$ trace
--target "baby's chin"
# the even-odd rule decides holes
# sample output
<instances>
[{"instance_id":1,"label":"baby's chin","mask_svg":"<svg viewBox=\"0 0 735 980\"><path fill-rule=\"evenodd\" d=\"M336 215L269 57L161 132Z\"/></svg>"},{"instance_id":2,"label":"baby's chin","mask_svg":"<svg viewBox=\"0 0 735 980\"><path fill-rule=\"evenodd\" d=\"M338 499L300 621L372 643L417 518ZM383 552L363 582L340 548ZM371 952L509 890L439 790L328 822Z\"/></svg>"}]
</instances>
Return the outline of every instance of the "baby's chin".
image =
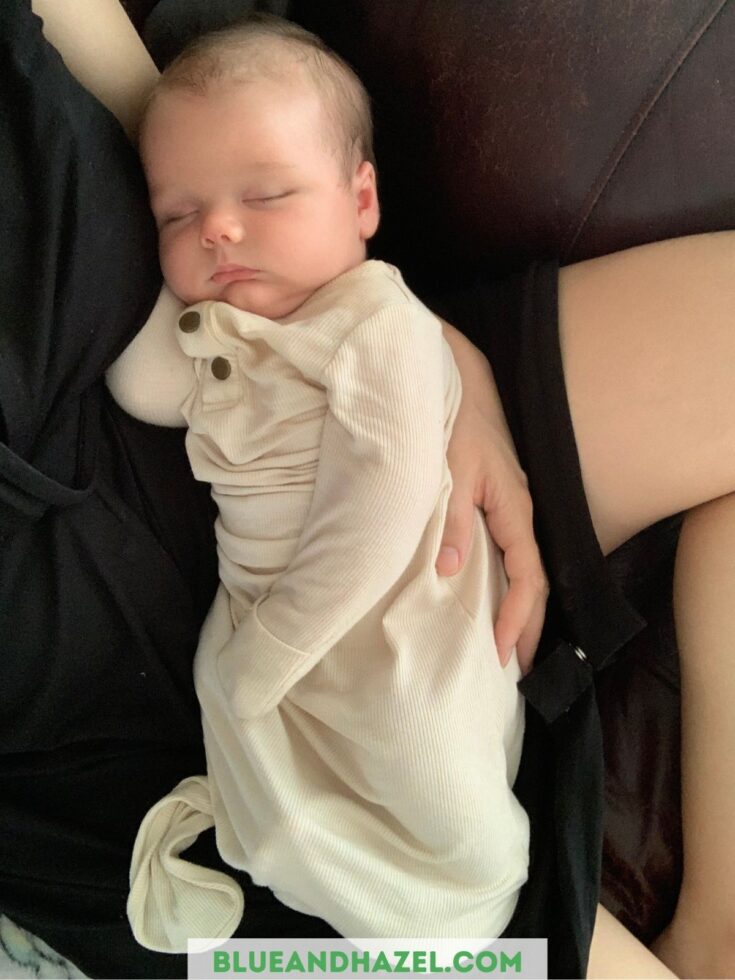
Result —
<instances>
[{"instance_id":1,"label":"baby's chin","mask_svg":"<svg viewBox=\"0 0 735 980\"><path fill-rule=\"evenodd\" d=\"M207 301L218 301L225 302L239 310L273 320L283 319L296 312L318 287L287 290L276 287L271 283L261 280L252 279L245 281L234 281L213 287L210 281L199 291L188 289L177 289L174 283L168 282L172 291L188 306Z\"/></svg>"},{"instance_id":2,"label":"baby's chin","mask_svg":"<svg viewBox=\"0 0 735 980\"><path fill-rule=\"evenodd\" d=\"M275 289L272 285L256 280L237 281L226 284L215 298L225 302L245 312L273 320L283 319L296 311L315 290L311 289L295 290L291 292Z\"/></svg>"}]
</instances>

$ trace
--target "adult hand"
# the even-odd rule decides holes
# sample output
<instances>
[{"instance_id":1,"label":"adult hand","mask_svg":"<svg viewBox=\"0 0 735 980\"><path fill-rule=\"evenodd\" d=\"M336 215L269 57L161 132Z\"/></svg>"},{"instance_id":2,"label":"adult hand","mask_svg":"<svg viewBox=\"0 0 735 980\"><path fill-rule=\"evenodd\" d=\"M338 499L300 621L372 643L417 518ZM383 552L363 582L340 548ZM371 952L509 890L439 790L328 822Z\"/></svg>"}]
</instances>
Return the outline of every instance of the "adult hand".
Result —
<instances>
[{"instance_id":1,"label":"adult hand","mask_svg":"<svg viewBox=\"0 0 735 980\"><path fill-rule=\"evenodd\" d=\"M443 323L445 337L450 344L462 378L463 397L447 452L448 463L453 477L453 490L449 501L441 548L436 564L437 574L445 576L456 574L462 566L470 547L475 507L482 507L490 535L504 554L504 565L509 581L509 589L500 607L495 627L495 639L501 663L506 665L514 645L523 674L530 669L542 629L548 593L548 584L534 535L532 520L533 508L526 477L518 462L489 364L484 356L462 335L448 324Z\"/></svg>"}]
</instances>

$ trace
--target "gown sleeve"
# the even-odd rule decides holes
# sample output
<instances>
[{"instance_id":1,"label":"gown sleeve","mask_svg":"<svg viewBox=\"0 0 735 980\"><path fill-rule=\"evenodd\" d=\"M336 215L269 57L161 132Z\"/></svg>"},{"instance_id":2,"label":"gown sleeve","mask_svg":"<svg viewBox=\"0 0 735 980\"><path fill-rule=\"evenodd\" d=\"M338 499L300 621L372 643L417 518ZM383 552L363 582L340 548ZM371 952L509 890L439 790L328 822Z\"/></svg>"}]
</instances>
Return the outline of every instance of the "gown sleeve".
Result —
<instances>
[{"instance_id":1,"label":"gown sleeve","mask_svg":"<svg viewBox=\"0 0 735 980\"><path fill-rule=\"evenodd\" d=\"M180 408L196 383L194 363L182 350L176 338L176 325L184 304L164 285L155 307L145 325L122 354L106 372L107 385L119 405L132 416L150 424L173 427L181 427L187 425Z\"/></svg>"},{"instance_id":2,"label":"gown sleeve","mask_svg":"<svg viewBox=\"0 0 735 980\"><path fill-rule=\"evenodd\" d=\"M314 495L295 557L270 590L251 607L219 655L218 669L221 682L232 698L233 711L242 718L256 717L275 707L287 691L383 597L409 564L436 504L442 477L445 447L444 342L438 321L427 311L401 306L384 309L355 326L338 348L321 378L329 397Z\"/></svg>"}]
</instances>

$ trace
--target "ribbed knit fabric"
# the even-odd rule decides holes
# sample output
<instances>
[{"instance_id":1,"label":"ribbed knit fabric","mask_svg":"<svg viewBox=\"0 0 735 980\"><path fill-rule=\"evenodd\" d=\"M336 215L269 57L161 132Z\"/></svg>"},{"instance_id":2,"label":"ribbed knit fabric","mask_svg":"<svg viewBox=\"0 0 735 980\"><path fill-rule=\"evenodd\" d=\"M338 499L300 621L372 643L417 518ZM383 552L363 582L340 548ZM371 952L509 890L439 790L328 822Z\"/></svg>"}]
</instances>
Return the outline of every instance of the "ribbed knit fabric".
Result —
<instances>
[{"instance_id":1,"label":"ribbed knit fabric","mask_svg":"<svg viewBox=\"0 0 735 980\"><path fill-rule=\"evenodd\" d=\"M128 903L128 915L135 937L145 937L145 946L158 951L186 950L188 937L228 938L236 929L242 917L244 905L242 890L232 878L211 869L197 866L180 858L179 854L193 843L200 833L212 826L214 822L206 777L198 776L182 781L173 792L163 799L148 812L137 838L131 863L131 886Z\"/></svg>"},{"instance_id":2,"label":"ribbed knit fabric","mask_svg":"<svg viewBox=\"0 0 735 980\"><path fill-rule=\"evenodd\" d=\"M136 358L147 378L152 358L178 334L182 388L186 377L194 384L181 409L189 427L187 446L195 476L210 483L219 508L217 524L221 585L200 637L194 675L203 714L211 806L221 855L297 910L320 916L346 936L499 936L509 920L527 870L529 825L512 791L524 730L516 662L501 670L493 640L493 620L506 586L501 560L477 512L471 551L459 575L441 580L434 570L452 480L444 456L460 399L460 378L437 320L407 289L396 269L371 260L325 285L290 317L276 323L211 300L189 307L178 328L159 317L146 328L124 373L134 380ZM145 891L150 872L136 865L129 911L138 939L145 945L182 934L171 918L190 924L198 913L188 877ZM181 808L164 806L170 825L147 819L135 850L151 862L176 829ZM124 393L113 390L136 415L174 419L177 410L156 403L158 387Z\"/></svg>"}]
</instances>

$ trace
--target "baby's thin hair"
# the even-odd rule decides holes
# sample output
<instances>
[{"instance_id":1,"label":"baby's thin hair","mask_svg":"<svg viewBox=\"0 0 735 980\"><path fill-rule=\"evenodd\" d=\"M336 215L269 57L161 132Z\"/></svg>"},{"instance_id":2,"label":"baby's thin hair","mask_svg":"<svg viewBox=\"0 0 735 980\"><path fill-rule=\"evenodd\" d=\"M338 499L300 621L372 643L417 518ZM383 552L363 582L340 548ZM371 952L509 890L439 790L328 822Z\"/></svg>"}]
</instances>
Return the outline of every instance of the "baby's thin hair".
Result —
<instances>
[{"instance_id":1,"label":"baby's thin hair","mask_svg":"<svg viewBox=\"0 0 735 980\"><path fill-rule=\"evenodd\" d=\"M348 63L331 49L316 35L293 23L273 15L258 13L236 22L228 27L205 34L191 41L163 72L146 105L146 112L160 91L184 89L203 95L217 83L248 81L262 77L281 79L297 64L303 68L319 94L334 147L346 179L350 178L359 162L366 160L375 166L370 98L362 82Z\"/></svg>"}]
</instances>

